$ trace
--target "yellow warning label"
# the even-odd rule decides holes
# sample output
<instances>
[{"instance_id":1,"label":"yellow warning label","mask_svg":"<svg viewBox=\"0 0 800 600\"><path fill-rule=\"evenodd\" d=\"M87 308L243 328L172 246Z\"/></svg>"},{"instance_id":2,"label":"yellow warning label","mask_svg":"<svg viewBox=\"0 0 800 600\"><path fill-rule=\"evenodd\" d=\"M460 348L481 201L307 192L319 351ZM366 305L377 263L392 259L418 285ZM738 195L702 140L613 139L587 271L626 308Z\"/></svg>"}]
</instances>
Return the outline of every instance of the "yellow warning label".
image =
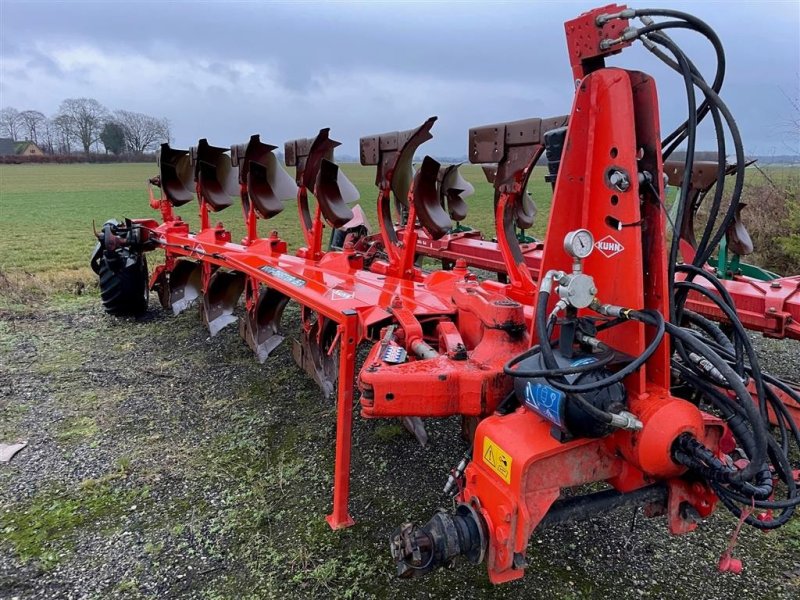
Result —
<instances>
[{"instance_id":1,"label":"yellow warning label","mask_svg":"<svg viewBox=\"0 0 800 600\"><path fill-rule=\"evenodd\" d=\"M508 484L510 484L512 459L509 455L487 436L483 441L483 461L494 471Z\"/></svg>"}]
</instances>

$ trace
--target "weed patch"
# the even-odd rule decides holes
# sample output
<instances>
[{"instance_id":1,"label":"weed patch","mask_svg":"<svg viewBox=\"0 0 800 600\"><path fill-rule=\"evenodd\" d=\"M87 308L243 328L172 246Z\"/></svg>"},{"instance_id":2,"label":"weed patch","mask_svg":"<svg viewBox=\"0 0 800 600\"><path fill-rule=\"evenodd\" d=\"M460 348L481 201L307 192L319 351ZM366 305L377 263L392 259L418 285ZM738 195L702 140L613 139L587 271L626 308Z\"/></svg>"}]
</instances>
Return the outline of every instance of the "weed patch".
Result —
<instances>
[{"instance_id":1,"label":"weed patch","mask_svg":"<svg viewBox=\"0 0 800 600\"><path fill-rule=\"evenodd\" d=\"M0 540L11 545L22 561L37 560L45 570L51 568L72 548L71 537L76 530L85 526L92 526L99 532L99 525L113 525L114 518L124 514L134 504L143 502L148 498L149 490L145 488L131 490L117 488L107 484L80 486L72 491L56 490L46 491L35 496L29 503L6 507L0 515Z\"/></svg>"}]
</instances>

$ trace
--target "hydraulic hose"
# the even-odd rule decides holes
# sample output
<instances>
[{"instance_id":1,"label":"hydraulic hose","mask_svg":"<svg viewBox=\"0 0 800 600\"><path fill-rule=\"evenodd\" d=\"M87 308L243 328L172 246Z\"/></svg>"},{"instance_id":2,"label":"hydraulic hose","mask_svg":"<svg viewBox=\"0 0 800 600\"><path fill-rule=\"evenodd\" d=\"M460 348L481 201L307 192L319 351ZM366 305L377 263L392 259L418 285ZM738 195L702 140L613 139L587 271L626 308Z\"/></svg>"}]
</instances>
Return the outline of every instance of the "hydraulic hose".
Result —
<instances>
[{"instance_id":1,"label":"hydraulic hose","mask_svg":"<svg viewBox=\"0 0 800 600\"><path fill-rule=\"evenodd\" d=\"M641 17L650 17L654 16L680 19L682 28L691 29L706 37L713 47L716 54L717 62L715 76L711 87L718 93L721 89L725 74L726 60L723 46L719 38L711 27L703 21L691 14L669 9L635 9L633 15ZM664 154L666 158L686 139L684 134L688 121L678 127L662 141L662 146L669 147ZM697 122L702 121L710 106L709 101L703 101L696 114ZM660 23L654 26L664 25Z\"/></svg>"},{"instance_id":2,"label":"hydraulic hose","mask_svg":"<svg viewBox=\"0 0 800 600\"><path fill-rule=\"evenodd\" d=\"M713 251L717 246L735 218L744 182L744 169L745 159L742 141L738 128L732 115L727 107L717 94L702 78L692 75L693 82L719 110L733 139L737 166L735 182L730 204L726 213L715 234L708 240L702 239L698 245L698 250L693 261L694 266L701 266L705 264ZM669 39L654 32L647 38L667 48L672 52L683 56L682 51ZM718 157L720 161L725 157ZM692 173L690 168L687 172Z\"/></svg>"}]
</instances>

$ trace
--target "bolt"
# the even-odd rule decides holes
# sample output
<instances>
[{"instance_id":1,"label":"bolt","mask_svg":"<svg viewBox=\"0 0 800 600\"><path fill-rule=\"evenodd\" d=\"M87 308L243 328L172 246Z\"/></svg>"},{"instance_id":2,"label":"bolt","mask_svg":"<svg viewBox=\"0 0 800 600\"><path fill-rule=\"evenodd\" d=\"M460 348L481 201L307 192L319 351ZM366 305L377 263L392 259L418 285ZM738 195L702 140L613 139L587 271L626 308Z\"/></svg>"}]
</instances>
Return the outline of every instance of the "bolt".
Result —
<instances>
[{"instance_id":1,"label":"bolt","mask_svg":"<svg viewBox=\"0 0 800 600\"><path fill-rule=\"evenodd\" d=\"M617 170L613 170L609 175L609 183L618 190L623 192L628 190L630 186L630 182L628 177L624 172Z\"/></svg>"}]
</instances>

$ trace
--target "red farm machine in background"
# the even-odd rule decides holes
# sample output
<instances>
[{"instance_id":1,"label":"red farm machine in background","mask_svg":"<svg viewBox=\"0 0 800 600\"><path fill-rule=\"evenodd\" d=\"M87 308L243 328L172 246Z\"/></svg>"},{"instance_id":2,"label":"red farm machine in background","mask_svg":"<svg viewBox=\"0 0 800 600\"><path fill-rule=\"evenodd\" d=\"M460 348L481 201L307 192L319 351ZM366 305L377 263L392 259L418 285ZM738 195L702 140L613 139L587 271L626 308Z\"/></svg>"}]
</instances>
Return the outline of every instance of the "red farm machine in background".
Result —
<instances>
[{"instance_id":1,"label":"red farm machine in background","mask_svg":"<svg viewBox=\"0 0 800 600\"><path fill-rule=\"evenodd\" d=\"M426 156L414 173L413 156L431 136L435 116L416 129L363 137L360 162L377 167L379 241L363 238L364 222L350 205L359 195L335 163L329 131L286 143L286 163L297 170L294 182L259 136L229 149L201 143L186 152L162 145L151 204L163 218L105 223L92 264L99 275L102 301L110 314L142 313L153 288L164 306L178 312L197 302L211 334L239 320L241 335L263 362L283 339L279 320L288 301L301 306L301 334L293 349L296 360L338 404L333 507L326 520L335 529L353 524L348 507L353 400L357 389L363 418L399 418L424 442L423 417L461 416L472 447L447 480L445 493L456 496L454 512L439 512L425 525L406 523L391 535L391 550L401 577L423 575L460 557L487 564L490 579L497 584L523 576L529 538L543 524L581 518L620 505L646 505L648 515L664 515L672 533L689 532L720 503L751 526L767 530L787 523L800 499L788 449L800 443L796 419L798 392L761 369L744 326L780 336L793 336L798 298L796 277L764 285L742 278L721 282L707 266L712 251L736 224L745 163L741 138L721 97L722 66L708 84L665 30L684 27L704 35L721 51L717 36L703 21L672 10L635 10L613 4L584 14L565 25L576 90L570 116L501 123L469 130L469 160L494 164L496 242L452 227L467 215L464 200L471 188L453 168ZM605 59L638 41L684 78L689 108L688 120L662 141L655 81L646 73L605 66ZM708 115L734 142L735 167L724 165L725 140L720 141L720 163L702 167L715 173L715 208L721 218L695 238L691 218L708 183L698 183L694 151L697 123ZM555 191L544 243L520 242L517 229L529 227L533 215L525 191L534 166L544 152ZM275 231L259 237L258 220L269 220L295 197L306 246L291 253ZM210 215L228 209L239 195L248 229L240 243ZM680 185L672 240L668 238L665 177ZM198 197L202 227L196 233L172 211ZM167 258L148 281L144 252L163 248ZM430 272L419 266L419 255L440 257L452 268ZM339 248L322 249L325 226L344 233ZM681 166L665 168L664 157L684 143L687 151ZM564 490L602 481L604 491L564 495ZM735 181L731 201L725 206L721 190L727 173ZM478 278L469 265L501 273L499 281ZM357 347L370 346L356 378Z\"/></svg>"}]
</instances>

